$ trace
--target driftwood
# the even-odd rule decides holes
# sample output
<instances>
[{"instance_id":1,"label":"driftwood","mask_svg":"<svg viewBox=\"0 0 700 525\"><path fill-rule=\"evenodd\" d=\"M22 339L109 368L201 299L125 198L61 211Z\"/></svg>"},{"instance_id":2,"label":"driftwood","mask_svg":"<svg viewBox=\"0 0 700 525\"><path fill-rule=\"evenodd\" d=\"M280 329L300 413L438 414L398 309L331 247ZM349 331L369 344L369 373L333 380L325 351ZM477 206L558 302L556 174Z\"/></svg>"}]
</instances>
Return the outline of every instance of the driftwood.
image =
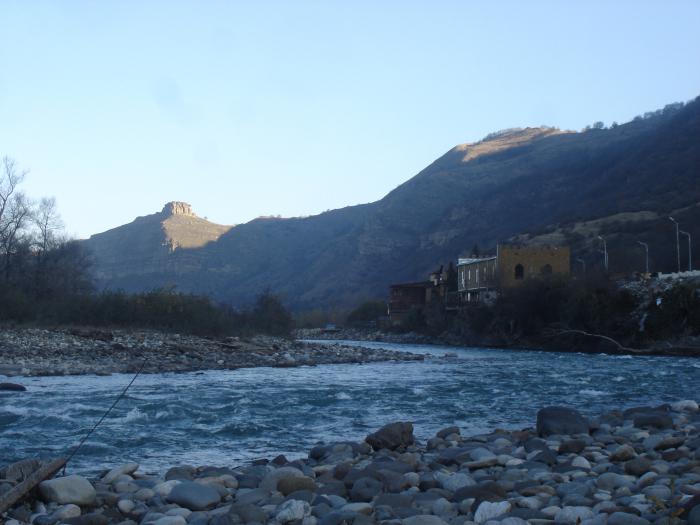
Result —
<instances>
[{"instance_id":1,"label":"driftwood","mask_svg":"<svg viewBox=\"0 0 700 525\"><path fill-rule=\"evenodd\" d=\"M0 514L4 513L25 496L43 481L52 477L66 464L66 458L58 458L44 464L7 492L0 496Z\"/></svg>"},{"instance_id":2,"label":"driftwood","mask_svg":"<svg viewBox=\"0 0 700 525\"><path fill-rule=\"evenodd\" d=\"M552 332L547 336L553 337L572 334L601 339L609 342L616 346L620 351L629 353L642 354L650 353L650 350L646 349L637 349L625 346L614 339L605 335L592 333L581 330L568 329L570 330L560 330Z\"/></svg>"}]
</instances>

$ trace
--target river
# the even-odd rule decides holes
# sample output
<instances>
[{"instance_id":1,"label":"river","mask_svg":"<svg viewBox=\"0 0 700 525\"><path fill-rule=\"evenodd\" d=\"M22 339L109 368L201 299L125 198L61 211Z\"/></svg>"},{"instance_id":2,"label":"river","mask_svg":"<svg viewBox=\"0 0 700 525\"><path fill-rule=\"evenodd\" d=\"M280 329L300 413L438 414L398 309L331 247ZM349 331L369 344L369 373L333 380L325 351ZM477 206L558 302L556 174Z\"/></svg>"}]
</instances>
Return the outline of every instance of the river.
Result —
<instances>
[{"instance_id":1,"label":"river","mask_svg":"<svg viewBox=\"0 0 700 525\"><path fill-rule=\"evenodd\" d=\"M700 380L700 360L663 357L637 357L508 350L349 342L355 344L431 354L424 362L398 362L291 368L265 368L142 375L75 457L68 470L88 474L128 461L137 461L144 469L156 472L177 464L233 466L251 459L285 454L289 458L300 457L319 441L359 440L386 423L397 420L413 420L417 437L424 440L446 425L458 425L464 434L486 432L497 427L519 428L533 425L538 408L562 403L592 415L611 409L697 397ZM132 376L120 375L105 376L23 377L11 379L28 387L27 393L0 392L0 465L29 456L51 457L66 453L104 413Z\"/></svg>"}]
</instances>

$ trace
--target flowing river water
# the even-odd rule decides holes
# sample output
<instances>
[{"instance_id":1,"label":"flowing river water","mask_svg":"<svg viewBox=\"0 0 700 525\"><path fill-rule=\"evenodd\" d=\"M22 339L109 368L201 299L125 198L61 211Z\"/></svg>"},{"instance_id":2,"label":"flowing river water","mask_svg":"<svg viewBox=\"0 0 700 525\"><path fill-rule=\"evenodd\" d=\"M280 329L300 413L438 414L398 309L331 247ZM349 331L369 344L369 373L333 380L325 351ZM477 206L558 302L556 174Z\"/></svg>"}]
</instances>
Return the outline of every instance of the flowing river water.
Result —
<instances>
[{"instance_id":1,"label":"flowing river water","mask_svg":"<svg viewBox=\"0 0 700 525\"><path fill-rule=\"evenodd\" d=\"M561 403L595 416L605 410L698 397L700 382L700 359L595 355L533 351L445 347L362 342L357 344L431 354L424 362L397 362L290 368L265 368L142 375L71 462L70 471L88 474L129 461L139 462L145 470L162 471L177 464L233 466L251 459L285 454L288 458L301 457L318 441L360 440L389 421L413 420L417 438L426 439L445 426L458 425L464 434L485 432L498 427L515 428L533 426L538 408ZM30 456L52 457L66 453L102 415L132 377L122 374L107 376L23 377L10 379L26 385L28 392L0 392L0 465Z\"/></svg>"}]
</instances>

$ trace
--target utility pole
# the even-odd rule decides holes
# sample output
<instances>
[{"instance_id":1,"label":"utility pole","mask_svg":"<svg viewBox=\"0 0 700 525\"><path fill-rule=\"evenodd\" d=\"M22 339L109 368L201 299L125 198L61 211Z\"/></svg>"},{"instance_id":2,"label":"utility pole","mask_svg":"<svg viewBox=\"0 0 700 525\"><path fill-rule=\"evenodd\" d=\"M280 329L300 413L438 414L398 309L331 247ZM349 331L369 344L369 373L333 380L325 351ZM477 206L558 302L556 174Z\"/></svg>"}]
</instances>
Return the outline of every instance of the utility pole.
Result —
<instances>
[{"instance_id":1,"label":"utility pole","mask_svg":"<svg viewBox=\"0 0 700 525\"><path fill-rule=\"evenodd\" d=\"M607 245L606 241L603 237L599 235L598 238L602 241L603 245L603 250L602 252L604 257L603 260L605 271L607 274L608 270L608 256Z\"/></svg>"},{"instance_id":2,"label":"utility pole","mask_svg":"<svg viewBox=\"0 0 700 525\"><path fill-rule=\"evenodd\" d=\"M576 261L580 263L581 263L583 272L584 276L586 272L586 265L585 260L584 260L581 258L577 258Z\"/></svg>"},{"instance_id":3,"label":"utility pole","mask_svg":"<svg viewBox=\"0 0 700 525\"><path fill-rule=\"evenodd\" d=\"M692 264L691 243L691 236L689 232L684 232L686 231L679 230L679 233L688 237L688 271L692 271Z\"/></svg>"},{"instance_id":4,"label":"utility pole","mask_svg":"<svg viewBox=\"0 0 700 525\"><path fill-rule=\"evenodd\" d=\"M678 273L682 272L681 271L680 254L680 246L679 248L680 243L679 238L679 224L674 218L669 216L668 218L675 224L676 234L676 243L677 259L677 263Z\"/></svg>"},{"instance_id":5,"label":"utility pole","mask_svg":"<svg viewBox=\"0 0 700 525\"><path fill-rule=\"evenodd\" d=\"M649 251L648 244L644 242L638 241L637 242L637 243L645 248L645 273L648 274L650 273L649 268Z\"/></svg>"}]
</instances>

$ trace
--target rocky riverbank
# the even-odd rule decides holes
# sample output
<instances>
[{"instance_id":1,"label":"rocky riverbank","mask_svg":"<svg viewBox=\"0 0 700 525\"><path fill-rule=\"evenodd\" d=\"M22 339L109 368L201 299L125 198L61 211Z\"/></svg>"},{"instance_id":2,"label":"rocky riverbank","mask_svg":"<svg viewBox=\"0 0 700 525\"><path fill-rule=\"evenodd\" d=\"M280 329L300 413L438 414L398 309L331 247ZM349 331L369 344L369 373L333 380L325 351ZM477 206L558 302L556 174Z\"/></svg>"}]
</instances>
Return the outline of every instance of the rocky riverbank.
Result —
<instances>
[{"instance_id":1,"label":"rocky riverbank","mask_svg":"<svg viewBox=\"0 0 700 525\"><path fill-rule=\"evenodd\" d=\"M532 338L509 341L491 336L481 336L459 337L450 333L445 333L435 336L414 332L387 332L375 329L343 328L331 330L317 328L297 330L295 335L298 339L338 341L363 341L384 342L400 344L412 344L469 347L523 349L535 349L547 351L639 355L673 356L680 357L700 357L700 336L681 336L672 340L655 341L650 347L642 349L632 349L619 346L612 340L592 335L584 336L582 332L562 333L556 336L550 334Z\"/></svg>"},{"instance_id":2,"label":"rocky riverbank","mask_svg":"<svg viewBox=\"0 0 700 525\"><path fill-rule=\"evenodd\" d=\"M6 517L6 525L33 524L105 525L109 523L171 525L227 525L261 523L315 525L365 524L410 525L500 525L549 524L592 525L700 524L700 413L696 401L683 401L669 405L614 411L589 420L573 409L552 406L539 411L535 427L518 431L498 430L484 435L462 436L458 427L447 427L425 443L416 443L411 422L391 423L360 442L321 443L310 451L307 458L289 461L284 456L237 466L177 466L160 475L141 471L136 463L121 465L93 480L74 475L42 482L39 489L40 498L12 509ZM0 470L0 493L19 480L31 465L25 463Z\"/></svg>"},{"instance_id":3,"label":"rocky riverbank","mask_svg":"<svg viewBox=\"0 0 700 525\"><path fill-rule=\"evenodd\" d=\"M284 367L348 363L361 363L394 360L422 360L423 356L404 352L329 344L307 343L265 336L213 339L147 330L57 329L0 329L0 374L8 376L20 376L132 373L140 369L145 360L143 373L179 372L267 366Z\"/></svg>"}]
</instances>

